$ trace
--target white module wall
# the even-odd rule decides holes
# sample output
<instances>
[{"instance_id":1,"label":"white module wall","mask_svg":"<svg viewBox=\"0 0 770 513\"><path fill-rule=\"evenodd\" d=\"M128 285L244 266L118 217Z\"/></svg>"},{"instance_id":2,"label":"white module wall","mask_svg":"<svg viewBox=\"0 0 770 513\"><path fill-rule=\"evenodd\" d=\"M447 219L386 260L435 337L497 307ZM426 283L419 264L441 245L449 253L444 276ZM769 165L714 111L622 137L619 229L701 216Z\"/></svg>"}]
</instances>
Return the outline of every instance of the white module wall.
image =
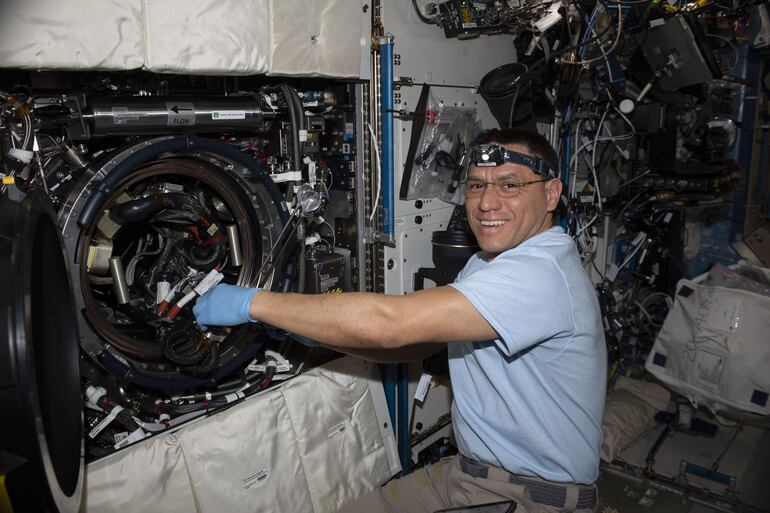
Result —
<instances>
[{"instance_id":1,"label":"white module wall","mask_svg":"<svg viewBox=\"0 0 770 513\"><path fill-rule=\"evenodd\" d=\"M393 107L409 111L415 109L423 82L433 85L432 93L446 105L478 108L477 116L483 128L495 128L497 124L480 95L474 89L486 73L498 66L516 60L511 35L501 35L468 40L446 39L440 26L426 24L420 21L410 2L385 0L382 7L384 30L394 35L394 54L398 56L394 68L394 78L408 77L420 85L401 87L397 92L402 100ZM390 294L403 294L413 291L413 274L419 267L433 267L432 258L431 235L435 230L445 230L454 206L437 199L424 199L420 202L399 200L398 195L410 139L412 122L397 117L394 122L395 214L395 230L396 248L385 248L385 293ZM426 281L425 287L432 286L432 282ZM421 0L417 3L422 7L425 2Z\"/></svg>"},{"instance_id":2,"label":"white module wall","mask_svg":"<svg viewBox=\"0 0 770 513\"><path fill-rule=\"evenodd\" d=\"M92 70L129 70L140 69L160 73L174 73L240 75L264 74L368 79L369 74L370 32L368 0L294 0L287 2L280 0L117 0L110 1L93 0L3 0L0 4L0 67L29 69Z\"/></svg>"}]
</instances>

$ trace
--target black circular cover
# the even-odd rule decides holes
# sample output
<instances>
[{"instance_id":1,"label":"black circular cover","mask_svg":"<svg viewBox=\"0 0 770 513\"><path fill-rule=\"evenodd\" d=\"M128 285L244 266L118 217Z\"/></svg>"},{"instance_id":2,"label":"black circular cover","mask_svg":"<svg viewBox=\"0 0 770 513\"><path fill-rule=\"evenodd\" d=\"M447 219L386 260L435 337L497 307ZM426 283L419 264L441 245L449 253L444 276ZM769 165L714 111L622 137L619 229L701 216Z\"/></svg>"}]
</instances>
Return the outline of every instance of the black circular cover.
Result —
<instances>
[{"instance_id":1,"label":"black circular cover","mask_svg":"<svg viewBox=\"0 0 770 513\"><path fill-rule=\"evenodd\" d=\"M42 196L31 194L20 204L0 196L0 344L0 409L3 419L0 423L0 472L6 476L5 483L14 511L74 512L79 510L83 479L83 423L78 360L78 339L74 305L63 249L52 208Z\"/></svg>"}]
</instances>

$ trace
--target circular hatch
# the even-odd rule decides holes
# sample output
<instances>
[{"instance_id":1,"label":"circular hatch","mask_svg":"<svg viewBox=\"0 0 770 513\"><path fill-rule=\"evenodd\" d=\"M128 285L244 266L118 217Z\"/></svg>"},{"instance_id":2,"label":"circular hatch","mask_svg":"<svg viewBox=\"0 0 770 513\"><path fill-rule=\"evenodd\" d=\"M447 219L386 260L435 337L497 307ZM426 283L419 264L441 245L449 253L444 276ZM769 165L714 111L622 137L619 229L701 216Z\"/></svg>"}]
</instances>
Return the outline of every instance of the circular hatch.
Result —
<instances>
[{"instance_id":1,"label":"circular hatch","mask_svg":"<svg viewBox=\"0 0 770 513\"><path fill-rule=\"evenodd\" d=\"M4 419L0 424L0 471L14 511L58 511L63 513L79 511L83 480L83 440L77 324L66 258L52 208L41 195L32 194L19 203L0 197L0 318L0 406Z\"/></svg>"}]
</instances>

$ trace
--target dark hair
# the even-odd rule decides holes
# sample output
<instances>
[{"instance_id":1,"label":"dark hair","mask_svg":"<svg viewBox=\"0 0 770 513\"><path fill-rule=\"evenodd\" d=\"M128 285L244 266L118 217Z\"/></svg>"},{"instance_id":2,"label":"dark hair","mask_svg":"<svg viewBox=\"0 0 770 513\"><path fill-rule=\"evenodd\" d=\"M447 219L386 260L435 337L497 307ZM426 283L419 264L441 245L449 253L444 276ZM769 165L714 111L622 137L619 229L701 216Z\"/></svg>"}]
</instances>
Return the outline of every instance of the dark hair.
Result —
<instances>
[{"instance_id":1,"label":"dark hair","mask_svg":"<svg viewBox=\"0 0 770 513\"><path fill-rule=\"evenodd\" d=\"M494 142L503 146L511 144L517 144L526 146L531 155L539 158L549 164L553 169L558 171L558 156L548 140L541 135L535 132L514 128L507 129L491 129L483 131L473 140L472 145L487 144Z\"/></svg>"}]
</instances>

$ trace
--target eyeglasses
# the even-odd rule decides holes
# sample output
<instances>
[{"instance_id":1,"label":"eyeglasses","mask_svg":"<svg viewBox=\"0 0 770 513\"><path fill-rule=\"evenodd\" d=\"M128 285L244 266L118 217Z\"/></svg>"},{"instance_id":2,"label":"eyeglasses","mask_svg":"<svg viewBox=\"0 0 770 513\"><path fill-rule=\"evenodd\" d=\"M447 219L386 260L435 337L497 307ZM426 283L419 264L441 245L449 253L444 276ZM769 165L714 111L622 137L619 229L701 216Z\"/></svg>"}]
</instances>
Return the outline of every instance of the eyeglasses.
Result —
<instances>
[{"instance_id":1,"label":"eyeglasses","mask_svg":"<svg viewBox=\"0 0 770 513\"><path fill-rule=\"evenodd\" d=\"M519 194L522 188L532 184L550 181L550 178L542 179L522 183L508 178L497 181L488 182L480 180L474 180L470 179L463 182L463 189L466 197L473 198L480 197L489 185L493 186L498 196L505 198L513 197Z\"/></svg>"}]
</instances>

